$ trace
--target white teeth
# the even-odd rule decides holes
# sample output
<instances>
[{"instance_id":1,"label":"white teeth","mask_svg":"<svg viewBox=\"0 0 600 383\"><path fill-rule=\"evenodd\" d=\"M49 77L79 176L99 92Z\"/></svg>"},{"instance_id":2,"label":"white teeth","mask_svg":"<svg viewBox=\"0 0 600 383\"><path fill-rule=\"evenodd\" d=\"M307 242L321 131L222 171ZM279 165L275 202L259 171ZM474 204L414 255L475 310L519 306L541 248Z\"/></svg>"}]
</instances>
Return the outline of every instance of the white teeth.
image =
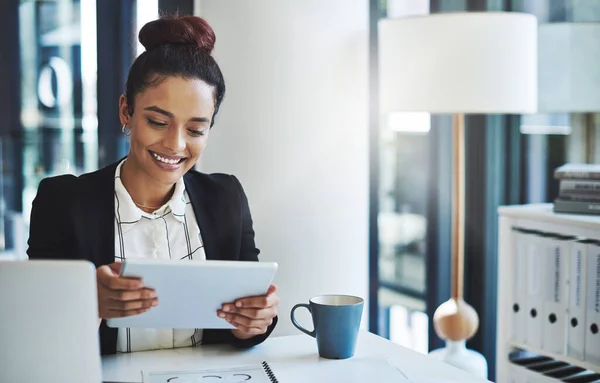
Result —
<instances>
[{"instance_id":1,"label":"white teeth","mask_svg":"<svg viewBox=\"0 0 600 383\"><path fill-rule=\"evenodd\" d=\"M164 158L153 152L152 151L152 155L158 160L164 163L169 164L176 164L181 160L177 160Z\"/></svg>"}]
</instances>

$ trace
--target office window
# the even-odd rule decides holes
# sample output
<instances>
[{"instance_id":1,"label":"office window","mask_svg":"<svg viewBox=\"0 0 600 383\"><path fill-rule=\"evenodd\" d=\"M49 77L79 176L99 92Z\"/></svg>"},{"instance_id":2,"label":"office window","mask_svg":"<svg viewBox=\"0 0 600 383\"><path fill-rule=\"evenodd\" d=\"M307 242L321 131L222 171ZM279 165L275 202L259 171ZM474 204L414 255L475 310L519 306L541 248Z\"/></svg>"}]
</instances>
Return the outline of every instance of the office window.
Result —
<instances>
[{"instance_id":1,"label":"office window","mask_svg":"<svg viewBox=\"0 0 600 383\"><path fill-rule=\"evenodd\" d=\"M144 48L137 38L138 35L141 28L147 23L158 18L159 12L159 0L136 0L136 21L135 19L136 26L136 57L144 52Z\"/></svg>"},{"instance_id":2,"label":"office window","mask_svg":"<svg viewBox=\"0 0 600 383\"><path fill-rule=\"evenodd\" d=\"M25 250L31 206L40 181L46 177L64 174L80 174L97 170L102 161L109 163L115 161L127 152L127 144L118 121L118 98L124 87L126 74L132 57L136 56L135 43L140 26L158 16L158 0L103 0L99 3L95 0L23 0L9 3L0 18L7 37L2 44L3 51L9 53L0 65L7 74L4 79L15 79L14 84L6 80L9 90L0 94L5 102L2 110L7 123L0 130L0 157L3 161L0 176L0 253L23 256ZM104 118L104 124L99 126L99 114ZM99 74L103 82L98 84ZM100 100L99 84L102 91Z\"/></svg>"},{"instance_id":3,"label":"office window","mask_svg":"<svg viewBox=\"0 0 600 383\"><path fill-rule=\"evenodd\" d=\"M535 14L539 21L540 96L540 114L532 116L523 116L521 123L521 132L524 136L526 148L525 169L527 175L525 186L525 202L552 202L558 195L558 183L553 177L554 169L566 162L587 163L600 163L600 83L596 64L600 58L600 49L598 43L600 36L600 2L593 0L560 0L556 1L512 0L512 10Z\"/></svg>"},{"instance_id":4,"label":"office window","mask_svg":"<svg viewBox=\"0 0 600 383\"><path fill-rule=\"evenodd\" d=\"M398 343L424 353L428 352L428 317L426 313L426 247L429 165L429 141L430 117L426 114L398 113L379 123L379 210L377 218L379 249L379 290L378 294L379 312L379 333ZM398 18L429 13L429 2L424 0L407 2L400 0L387 2L385 12L388 18Z\"/></svg>"},{"instance_id":5,"label":"office window","mask_svg":"<svg viewBox=\"0 0 600 383\"><path fill-rule=\"evenodd\" d=\"M39 182L45 177L67 173L78 174L97 169L96 60L96 0L82 0L38 1L30 0L21 2L19 9L19 33L21 65L21 111L23 166L22 170L23 182L22 198L23 216L26 223L29 219L31 203L36 193Z\"/></svg>"}]
</instances>

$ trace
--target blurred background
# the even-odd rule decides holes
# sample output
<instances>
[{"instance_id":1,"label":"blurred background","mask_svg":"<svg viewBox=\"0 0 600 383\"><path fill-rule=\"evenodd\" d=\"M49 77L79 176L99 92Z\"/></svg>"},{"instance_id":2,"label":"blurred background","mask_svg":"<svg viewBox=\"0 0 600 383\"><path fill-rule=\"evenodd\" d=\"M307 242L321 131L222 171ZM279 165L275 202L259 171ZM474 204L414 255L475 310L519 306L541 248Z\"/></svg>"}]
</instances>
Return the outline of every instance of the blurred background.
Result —
<instances>
[{"instance_id":1,"label":"blurred background","mask_svg":"<svg viewBox=\"0 0 600 383\"><path fill-rule=\"evenodd\" d=\"M199 170L235 173L240 177L249 196L260 248L266 260L277 260L282 266L279 283L305 287L289 288L281 310L321 292L340 291L362 295L369 301L363 325L373 332L424 353L441 346L430 321L436 307L450 296L450 240L451 140L450 117L440 116L416 120L380 121L377 110L377 20L454 11L518 11L536 14L540 25L540 114L532 116L504 115L467 116L467 177L465 298L478 312L482 325L468 346L483 353L490 364L490 377L494 376L496 314L497 212L498 205L554 201L559 191L552 171L566 162L600 163L600 97L592 90L600 88L600 76L591 78L589 87L569 88L562 77L571 60L597 66L600 61L600 36L593 32L580 44L566 44L560 26L600 23L600 0L269 0L2 0L0 6L0 153L0 246L4 257L25 258L30 208L41 178L65 173L84 174L126 156L129 147L119 124L117 108L131 61L144 50L137 42L137 32L147 22L164 13L196 14L206 18L217 32L215 55L224 73L228 90L208 148L199 165ZM575 94L597 107L570 108L559 100ZM293 332L285 322L278 330L280 335Z\"/></svg>"}]
</instances>

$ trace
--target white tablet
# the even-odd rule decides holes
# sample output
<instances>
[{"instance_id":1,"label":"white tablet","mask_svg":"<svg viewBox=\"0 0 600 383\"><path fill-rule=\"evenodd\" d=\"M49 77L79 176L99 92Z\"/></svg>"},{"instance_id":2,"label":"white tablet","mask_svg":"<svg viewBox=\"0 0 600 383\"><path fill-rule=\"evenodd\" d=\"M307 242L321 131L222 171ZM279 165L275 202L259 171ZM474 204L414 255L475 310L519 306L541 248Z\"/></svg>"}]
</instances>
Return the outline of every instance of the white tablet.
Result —
<instances>
[{"instance_id":1,"label":"white tablet","mask_svg":"<svg viewBox=\"0 0 600 383\"><path fill-rule=\"evenodd\" d=\"M224 303L232 302L240 298L264 295L268 290L279 264L272 262L228 261L187 261L155 260L125 260L121 269L121 277L140 277L146 286L155 289L160 304L144 313L128 317L109 319L106 324L110 327L152 328L209 329L233 329L234 327L224 319L218 317L217 312Z\"/></svg>"}]
</instances>

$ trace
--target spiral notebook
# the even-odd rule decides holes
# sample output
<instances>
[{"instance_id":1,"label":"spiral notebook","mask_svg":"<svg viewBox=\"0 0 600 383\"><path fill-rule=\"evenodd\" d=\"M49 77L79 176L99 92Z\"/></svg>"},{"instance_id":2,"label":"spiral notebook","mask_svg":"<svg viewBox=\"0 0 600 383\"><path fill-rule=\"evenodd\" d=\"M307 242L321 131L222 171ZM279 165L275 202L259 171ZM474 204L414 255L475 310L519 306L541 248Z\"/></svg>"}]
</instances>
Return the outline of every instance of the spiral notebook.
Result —
<instances>
[{"instance_id":1,"label":"spiral notebook","mask_svg":"<svg viewBox=\"0 0 600 383\"><path fill-rule=\"evenodd\" d=\"M397 367L384 358L367 357L342 360L316 360L309 363L303 362L279 362L273 363L263 362L259 364L247 366L181 371L143 372L143 383L164 383L229 382L276 383L298 383L302 382L321 383L342 382L346 383L383 382L408 383L412 381Z\"/></svg>"},{"instance_id":2,"label":"spiral notebook","mask_svg":"<svg viewBox=\"0 0 600 383\"><path fill-rule=\"evenodd\" d=\"M143 383L172 383L213 382L243 382L250 381L254 383L279 383L272 370L267 362L263 362L253 366L245 366L226 368L220 368L200 370L177 371L147 372L143 372Z\"/></svg>"}]
</instances>

